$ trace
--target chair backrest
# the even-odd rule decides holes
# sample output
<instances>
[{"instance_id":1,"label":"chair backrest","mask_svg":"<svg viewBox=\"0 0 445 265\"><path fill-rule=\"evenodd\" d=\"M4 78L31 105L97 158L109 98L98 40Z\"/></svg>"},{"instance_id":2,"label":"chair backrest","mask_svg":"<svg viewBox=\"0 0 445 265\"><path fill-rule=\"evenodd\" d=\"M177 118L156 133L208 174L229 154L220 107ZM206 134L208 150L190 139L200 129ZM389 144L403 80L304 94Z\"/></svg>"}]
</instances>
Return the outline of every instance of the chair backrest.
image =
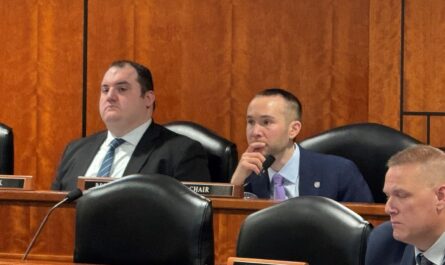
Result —
<instances>
[{"instance_id":1,"label":"chair backrest","mask_svg":"<svg viewBox=\"0 0 445 265\"><path fill-rule=\"evenodd\" d=\"M237 246L237 257L244 257L307 262L311 265L363 265L365 256L367 240L372 226L360 216L338 202L331 199L319 196L303 196L289 199L281 203L249 215L241 226Z\"/></svg>"},{"instance_id":2,"label":"chair backrest","mask_svg":"<svg viewBox=\"0 0 445 265\"><path fill-rule=\"evenodd\" d=\"M382 190L387 169L386 163L392 155L410 146L421 143L418 140L389 127L383 125L372 123L361 123L348 125L332 129L315 136L303 140L300 144L303 148L321 153L330 154L341 156L351 160L356 164L367 182L373 195L375 202L383 203L386 201L386 197Z\"/></svg>"},{"instance_id":3,"label":"chair backrest","mask_svg":"<svg viewBox=\"0 0 445 265\"><path fill-rule=\"evenodd\" d=\"M102 186L88 190L77 202L76 209L76 223L74 261L83 263L126 264L176 264L195 265L214 264L214 258L212 212L211 201L193 192L175 179L164 175L155 174L147 175L132 175L114 181Z\"/></svg>"},{"instance_id":4,"label":"chair backrest","mask_svg":"<svg viewBox=\"0 0 445 265\"><path fill-rule=\"evenodd\" d=\"M212 181L213 182L222 182L226 183L229 182L238 162L237 146L232 142L220 136L214 132L196 123L188 121L175 121L163 125L170 130L190 138L201 143L207 153L209 164L209 169Z\"/></svg>"},{"instance_id":5,"label":"chair backrest","mask_svg":"<svg viewBox=\"0 0 445 265\"><path fill-rule=\"evenodd\" d=\"M14 149L13 132L12 128L11 128L4 124L0 123L0 174L7 174L12 175L14 172Z\"/></svg>"}]
</instances>

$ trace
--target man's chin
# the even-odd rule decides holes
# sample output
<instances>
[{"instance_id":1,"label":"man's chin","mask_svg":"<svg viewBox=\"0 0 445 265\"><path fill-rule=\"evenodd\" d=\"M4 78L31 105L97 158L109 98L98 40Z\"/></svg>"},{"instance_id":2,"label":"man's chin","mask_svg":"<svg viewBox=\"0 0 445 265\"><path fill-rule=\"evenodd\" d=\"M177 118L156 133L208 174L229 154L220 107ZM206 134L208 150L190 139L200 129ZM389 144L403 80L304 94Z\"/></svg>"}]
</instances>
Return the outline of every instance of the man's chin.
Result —
<instances>
[{"instance_id":1,"label":"man's chin","mask_svg":"<svg viewBox=\"0 0 445 265\"><path fill-rule=\"evenodd\" d=\"M393 234L394 239L395 239L402 242L406 242L407 238L406 234L399 230L395 230L394 229Z\"/></svg>"},{"instance_id":2,"label":"man's chin","mask_svg":"<svg viewBox=\"0 0 445 265\"><path fill-rule=\"evenodd\" d=\"M101 118L105 124L114 124L120 121L121 119L119 115L115 115L110 113Z\"/></svg>"}]
</instances>

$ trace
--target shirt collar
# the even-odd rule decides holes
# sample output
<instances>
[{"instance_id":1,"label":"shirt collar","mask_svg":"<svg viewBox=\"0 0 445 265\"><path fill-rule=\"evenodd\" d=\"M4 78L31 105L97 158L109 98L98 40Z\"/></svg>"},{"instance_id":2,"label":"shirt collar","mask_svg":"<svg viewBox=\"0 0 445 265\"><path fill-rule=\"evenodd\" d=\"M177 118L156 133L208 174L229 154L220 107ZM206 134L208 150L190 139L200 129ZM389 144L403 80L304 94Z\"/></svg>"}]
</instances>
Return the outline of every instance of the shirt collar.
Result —
<instances>
[{"instance_id":1,"label":"shirt collar","mask_svg":"<svg viewBox=\"0 0 445 265\"><path fill-rule=\"evenodd\" d=\"M297 181L299 175L300 151L300 150L297 144L294 144L294 151L291 157L286 163L279 171L280 175L288 182L295 184ZM274 170L270 167L268 170L269 178L271 182L273 175L278 172Z\"/></svg>"},{"instance_id":2,"label":"shirt collar","mask_svg":"<svg viewBox=\"0 0 445 265\"><path fill-rule=\"evenodd\" d=\"M415 249L415 256L417 257L418 254L423 253L424 256L429 260L435 264L442 264L443 262L444 257L445 241L445 231L439 238L429 249L424 252L420 251L416 246Z\"/></svg>"},{"instance_id":3,"label":"shirt collar","mask_svg":"<svg viewBox=\"0 0 445 265\"><path fill-rule=\"evenodd\" d=\"M118 138L124 139L126 141L124 144L128 143L134 146L136 146L142 137L144 133L150 125L152 123L152 119L149 119L148 121L142 124L128 133L123 136ZM105 143L107 145L115 138L110 131L108 131L107 136Z\"/></svg>"}]
</instances>

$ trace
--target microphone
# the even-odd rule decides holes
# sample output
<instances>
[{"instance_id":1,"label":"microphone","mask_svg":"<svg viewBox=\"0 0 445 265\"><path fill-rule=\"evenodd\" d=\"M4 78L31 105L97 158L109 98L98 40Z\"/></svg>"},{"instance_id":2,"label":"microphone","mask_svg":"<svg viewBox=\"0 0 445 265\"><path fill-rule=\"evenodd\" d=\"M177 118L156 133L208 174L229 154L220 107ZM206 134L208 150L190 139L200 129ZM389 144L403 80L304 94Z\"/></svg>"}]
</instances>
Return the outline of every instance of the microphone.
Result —
<instances>
[{"instance_id":1,"label":"microphone","mask_svg":"<svg viewBox=\"0 0 445 265\"><path fill-rule=\"evenodd\" d=\"M263 176L263 178L267 178L267 171L270 166L274 163L275 159L275 157L274 156L269 154L270 155L267 155L265 160L262 165L262 168L258 176ZM247 199L257 199L258 197L257 195L250 192L244 192L244 198ZM247 181L243 186L244 187L245 187L250 184L248 183L251 181Z\"/></svg>"},{"instance_id":2,"label":"microphone","mask_svg":"<svg viewBox=\"0 0 445 265\"><path fill-rule=\"evenodd\" d=\"M267 155L265 160L262 165L262 168L258 176L263 176L267 177L267 169L274 163L275 159L275 157L274 156L269 154L270 155ZM243 186L246 187L249 183L250 181L247 180L246 183L245 182Z\"/></svg>"},{"instance_id":3,"label":"microphone","mask_svg":"<svg viewBox=\"0 0 445 265\"><path fill-rule=\"evenodd\" d=\"M78 188L76 188L68 193L63 200L62 200L52 207L47 213L36 232L26 250L22 258L22 261L26 260L27 257L37 238L41 231L49 216L53 211L55 209L65 202L69 203L77 199L82 196L82 191Z\"/></svg>"},{"instance_id":4,"label":"microphone","mask_svg":"<svg viewBox=\"0 0 445 265\"><path fill-rule=\"evenodd\" d=\"M262 165L262 169L260 173L260 175L266 175L267 171L268 168L274 163L275 159L275 157L274 156L269 154L270 155L267 155L265 160Z\"/></svg>"}]
</instances>

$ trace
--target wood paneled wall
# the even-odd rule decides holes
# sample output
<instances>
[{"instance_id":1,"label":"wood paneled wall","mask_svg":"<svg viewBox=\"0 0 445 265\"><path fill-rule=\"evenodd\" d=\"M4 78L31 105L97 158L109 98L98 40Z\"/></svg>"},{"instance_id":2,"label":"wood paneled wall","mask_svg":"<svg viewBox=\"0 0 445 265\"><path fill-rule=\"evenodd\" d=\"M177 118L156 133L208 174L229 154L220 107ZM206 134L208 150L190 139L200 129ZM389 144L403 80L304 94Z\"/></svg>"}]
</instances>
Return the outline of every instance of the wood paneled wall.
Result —
<instances>
[{"instance_id":1,"label":"wood paneled wall","mask_svg":"<svg viewBox=\"0 0 445 265\"><path fill-rule=\"evenodd\" d=\"M282 87L293 91L303 103L303 128L299 140L340 125L358 122L378 122L404 131L421 140L439 146L445 146L445 140L441 135L445 126L444 59L443 45L445 37L444 1L431 0L426 3L420 0L317 0L211 0L207 1L193 0L0 0L0 12L3 22L0 26L0 77L2 82L0 97L1 104L0 121L13 127L15 135L15 173L36 176L38 189L49 188L62 152L68 142L82 136L84 116L86 134L90 134L104 128L98 113L99 84L106 69L113 60L125 58L132 59L149 66L153 73L157 100L155 120L161 123L174 120L193 120L236 142L241 153L245 148L245 111L250 98L259 90L269 87Z\"/></svg>"}]
</instances>

